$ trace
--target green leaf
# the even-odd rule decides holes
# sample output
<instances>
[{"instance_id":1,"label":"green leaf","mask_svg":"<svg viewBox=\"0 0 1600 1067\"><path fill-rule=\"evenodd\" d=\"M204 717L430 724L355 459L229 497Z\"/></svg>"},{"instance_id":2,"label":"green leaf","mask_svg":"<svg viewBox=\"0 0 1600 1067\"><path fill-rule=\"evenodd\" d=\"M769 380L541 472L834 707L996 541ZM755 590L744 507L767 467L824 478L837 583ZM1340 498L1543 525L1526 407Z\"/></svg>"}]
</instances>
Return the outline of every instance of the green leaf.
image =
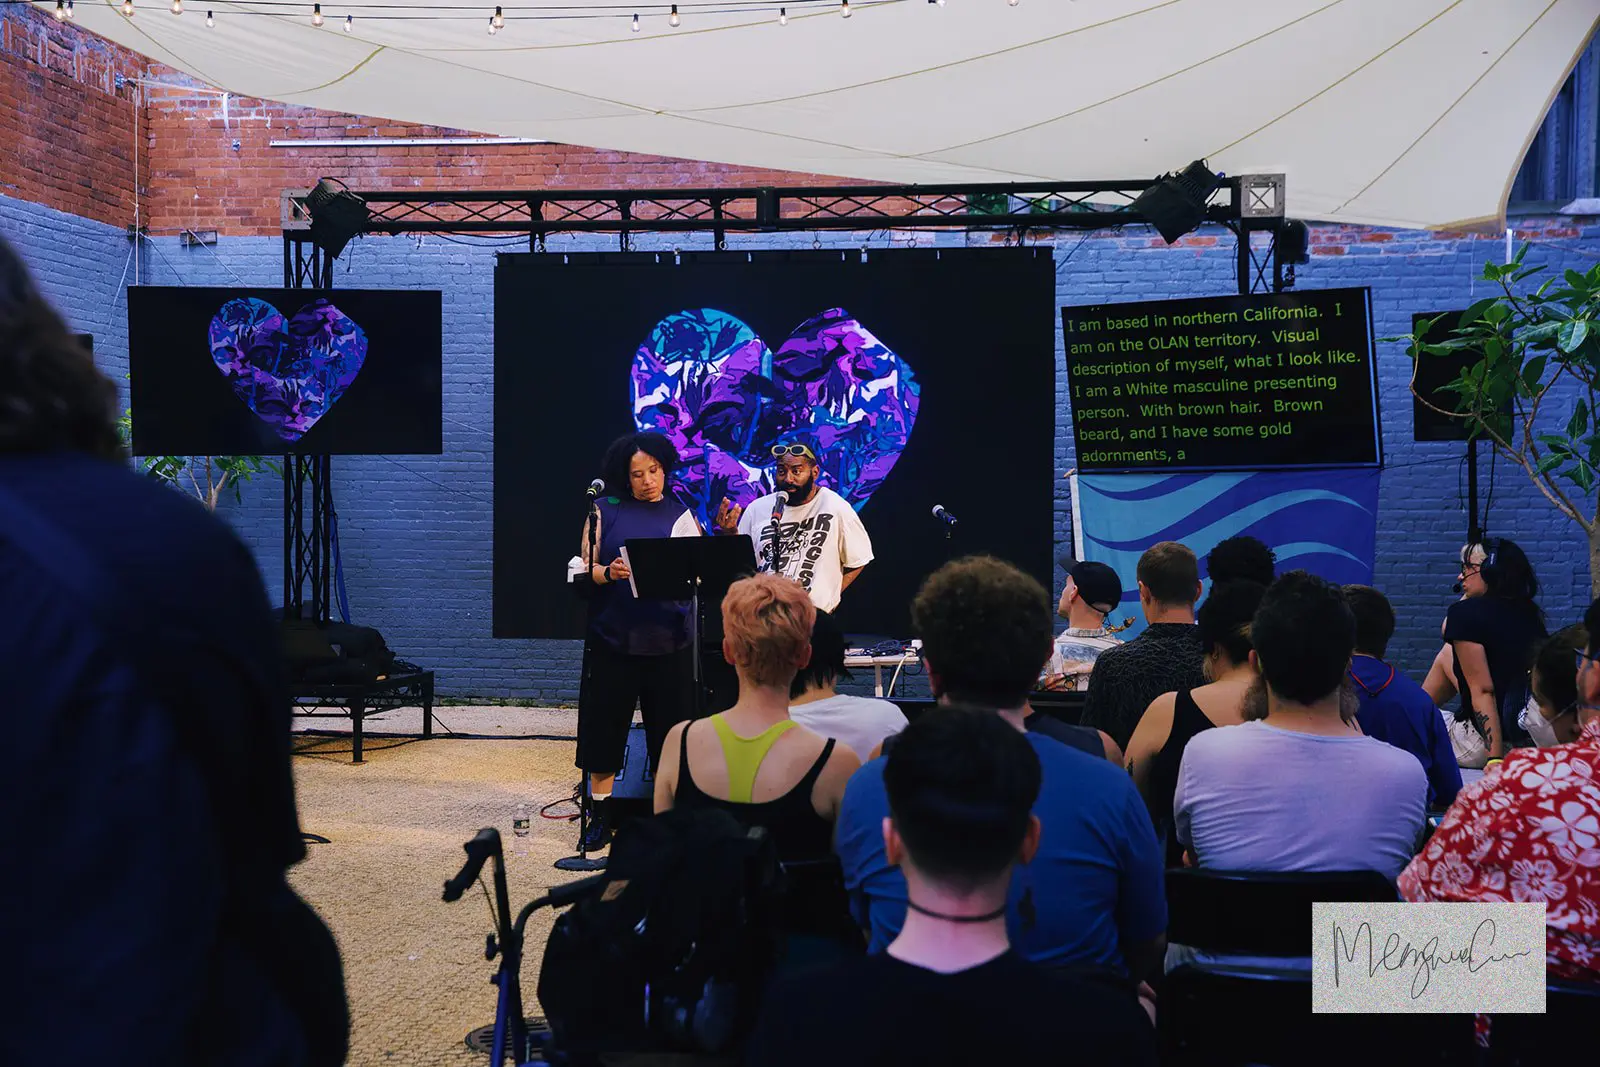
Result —
<instances>
[{"instance_id":1,"label":"green leaf","mask_svg":"<svg viewBox=\"0 0 1600 1067\"><path fill-rule=\"evenodd\" d=\"M1540 355L1532 358L1523 366L1520 377L1526 388L1531 392L1536 393L1547 363L1547 356Z\"/></svg>"},{"instance_id":2,"label":"green leaf","mask_svg":"<svg viewBox=\"0 0 1600 1067\"><path fill-rule=\"evenodd\" d=\"M1566 457L1557 453L1551 452L1542 457L1536 467L1535 473L1542 475L1546 474L1563 463Z\"/></svg>"},{"instance_id":3,"label":"green leaf","mask_svg":"<svg viewBox=\"0 0 1600 1067\"><path fill-rule=\"evenodd\" d=\"M1461 315L1455 329L1464 330L1481 320L1488 308L1497 304L1499 298L1489 297L1473 302Z\"/></svg>"},{"instance_id":4,"label":"green leaf","mask_svg":"<svg viewBox=\"0 0 1600 1067\"><path fill-rule=\"evenodd\" d=\"M1570 479L1575 482L1586 495L1593 492L1595 484L1595 475L1593 470L1586 465L1580 464L1571 471L1565 472Z\"/></svg>"},{"instance_id":5,"label":"green leaf","mask_svg":"<svg viewBox=\"0 0 1600 1067\"><path fill-rule=\"evenodd\" d=\"M1487 322L1497 326L1507 321L1512 315L1512 308L1505 303L1497 301L1485 310L1482 317Z\"/></svg>"},{"instance_id":6,"label":"green leaf","mask_svg":"<svg viewBox=\"0 0 1600 1067\"><path fill-rule=\"evenodd\" d=\"M1589 329L1588 319L1572 319L1561 324L1557 334L1557 346L1563 353L1572 353L1583 344L1588 335Z\"/></svg>"},{"instance_id":7,"label":"green leaf","mask_svg":"<svg viewBox=\"0 0 1600 1067\"><path fill-rule=\"evenodd\" d=\"M1586 399L1579 397L1566 428L1567 437L1571 439L1580 438L1587 432L1590 412Z\"/></svg>"},{"instance_id":8,"label":"green leaf","mask_svg":"<svg viewBox=\"0 0 1600 1067\"><path fill-rule=\"evenodd\" d=\"M1584 274L1572 269L1567 269L1563 276L1568 285L1575 290L1585 290L1589 288L1589 283Z\"/></svg>"}]
</instances>

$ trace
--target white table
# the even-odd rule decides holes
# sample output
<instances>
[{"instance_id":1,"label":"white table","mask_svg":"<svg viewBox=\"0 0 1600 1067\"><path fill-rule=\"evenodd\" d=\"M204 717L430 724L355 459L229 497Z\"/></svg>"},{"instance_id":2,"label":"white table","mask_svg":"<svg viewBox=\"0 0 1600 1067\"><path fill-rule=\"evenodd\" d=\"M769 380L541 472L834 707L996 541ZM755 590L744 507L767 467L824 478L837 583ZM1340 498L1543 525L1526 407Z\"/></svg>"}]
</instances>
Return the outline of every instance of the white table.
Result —
<instances>
[{"instance_id":1,"label":"white table","mask_svg":"<svg viewBox=\"0 0 1600 1067\"><path fill-rule=\"evenodd\" d=\"M844 663L847 668L862 668L870 666L874 669L875 679L875 696L881 698L892 695L894 680L892 675L888 694L885 691L883 675L884 668L897 668L917 662L919 653L915 650L907 648L902 653L876 656L867 654L860 650L847 650Z\"/></svg>"}]
</instances>

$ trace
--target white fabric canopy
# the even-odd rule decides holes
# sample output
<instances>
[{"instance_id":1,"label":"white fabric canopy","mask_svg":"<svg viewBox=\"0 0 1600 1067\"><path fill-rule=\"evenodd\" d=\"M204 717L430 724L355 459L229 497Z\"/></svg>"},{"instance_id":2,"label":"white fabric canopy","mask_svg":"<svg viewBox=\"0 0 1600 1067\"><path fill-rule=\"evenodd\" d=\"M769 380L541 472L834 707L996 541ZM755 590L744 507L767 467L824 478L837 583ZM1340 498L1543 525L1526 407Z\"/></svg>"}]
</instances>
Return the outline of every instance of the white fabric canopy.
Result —
<instances>
[{"instance_id":1,"label":"white fabric canopy","mask_svg":"<svg viewBox=\"0 0 1600 1067\"><path fill-rule=\"evenodd\" d=\"M337 111L581 145L896 183L1146 179L1202 158L1226 173L1285 172L1291 216L1403 227L1479 226L1500 221L1512 178L1534 133L1600 17L1600 0L1038 0L858 1L846 20L836 0L685 0L678 29L668 25L667 5L618 0L537 0L504 4L505 29L486 33L493 5L456 0L328 0L321 29L311 25L311 3L190 0L182 17L170 15L166 0L136 0L135 18L123 17L115 0L76 0L78 24L227 91Z\"/></svg>"}]
</instances>

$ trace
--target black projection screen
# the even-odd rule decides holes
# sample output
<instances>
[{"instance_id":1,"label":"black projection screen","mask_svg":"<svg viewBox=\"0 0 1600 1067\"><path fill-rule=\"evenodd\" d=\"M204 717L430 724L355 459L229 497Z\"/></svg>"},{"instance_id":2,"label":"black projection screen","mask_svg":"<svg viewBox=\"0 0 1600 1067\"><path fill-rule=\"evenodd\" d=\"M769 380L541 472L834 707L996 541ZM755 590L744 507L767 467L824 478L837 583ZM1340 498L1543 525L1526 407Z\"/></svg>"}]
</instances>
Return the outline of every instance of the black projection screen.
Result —
<instances>
[{"instance_id":1,"label":"black projection screen","mask_svg":"<svg viewBox=\"0 0 1600 1067\"><path fill-rule=\"evenodd\" d=\"M916 417L893 466L858 510L873 542L875 560L844 596L837 615L847 632L909 636L909 603L925 576L952 556L984 551L1014 562L1048 586L1052 576L1055 367L1055 273L1048 249L980 249L669 254L502 254L496 271L494 635L509 638L569 638L582 636L564 565L577 550L586 506L583 493L611 439L635 429L636 358L675 323L742 336L744 343L722 368L756 364L763 350L783 374L807 376L822 351L825 365L839 353L833 338L872 345L875 358L901 360L916 384ZM725 403L718 432L762 445L762 422ZM742 366L711 387L753 403L771 383L742 375ZM941 504L960 519L952 539L930 510Z\"/></svg>"},{"instance_id":2,"label":"black projection screen","mask_svg":"<svg viewBox=\"0 0 1600 1067\"><path fill-rule=\"evenodd\" d=\"M440 291L282 289L130 286L128 298L132 442L134 455L365 454L437 454L442 452L442 301Z\"/></svg>"},{"instance_id":3,"label":"black projection screen","mask_svg":"<svg viewBox=\"0 0 1600 1067\"><path fill-rule=\"evenodd\" d=\"M1063 308L1063 331L1079 471L1267 469L1379 465L1381 459L1369 289L1348 288Z\"/></svg>"}]
</instances>

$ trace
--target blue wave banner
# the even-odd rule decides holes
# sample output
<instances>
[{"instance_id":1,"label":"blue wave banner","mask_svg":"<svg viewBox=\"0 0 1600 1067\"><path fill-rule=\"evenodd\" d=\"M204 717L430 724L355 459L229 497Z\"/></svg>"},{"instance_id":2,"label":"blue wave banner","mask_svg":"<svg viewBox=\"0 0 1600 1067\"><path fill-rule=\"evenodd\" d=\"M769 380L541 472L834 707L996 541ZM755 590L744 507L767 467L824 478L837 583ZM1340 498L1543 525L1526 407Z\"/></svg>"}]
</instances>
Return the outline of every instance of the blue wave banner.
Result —
<instances>
[{"instance_id":1,"label":"blue wave banner","mask_svg":"<svg viewBox=\"0 0 1600 1067\"><path fill-rule=\"evenodd\" d=\"M1209 590L1204 558L1216 543L1243 533L1259 538L1275 550L1279 572L1303 568L1338 583L1372 583L1380 471L1375 468L1294 471L1156 474L1076 474L1072 479L1074 546L1076 558L1106 562L1121 577L1125 592L1116 620L1131 616L1135 623L1124 636L1131 637L1144 628L1135 574L1138 558L1150 545L1169 539L1187 544L1201 559L1201 575Z\"/></svg>"}]
</instances>

